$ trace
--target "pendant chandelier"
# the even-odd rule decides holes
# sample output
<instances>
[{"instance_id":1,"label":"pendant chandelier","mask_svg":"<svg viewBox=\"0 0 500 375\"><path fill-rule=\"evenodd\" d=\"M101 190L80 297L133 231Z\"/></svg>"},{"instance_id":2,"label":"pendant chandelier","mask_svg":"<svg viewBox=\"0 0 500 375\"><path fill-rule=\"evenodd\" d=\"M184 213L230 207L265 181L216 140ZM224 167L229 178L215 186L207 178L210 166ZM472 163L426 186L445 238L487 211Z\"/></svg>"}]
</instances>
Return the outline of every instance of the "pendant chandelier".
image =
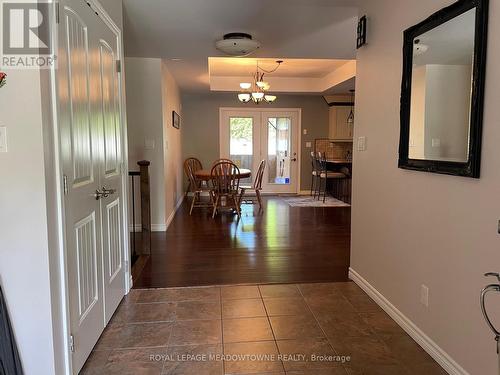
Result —
<instances>
[{"instance_id":1,"label":"pendant chandelier","mask_svg":"<svg viewBox=\"0 0 500 375\"><path fill-rule=\"evenodd\" d=\"M257 104L262 103L260 102L273 103L277 99L277 95L272 95L268 93L270 86L268 82L264 81L264 76L266 73L269 74L275 72L280 66L284 62L281 60L276 61L277 65L274 69L268 71L260 67L257 60L257 69L255 74L253 77L253 83L248 82L244 82L240 83L240 87L242 91L238 94L238 98L240 102L247 103L251 101Z\"/></svg>"},{"instance_id":2,"label":"pendant chandelier","mask_svg":"<svg viewBox=\"0 0 500 375\"><path fill-rule=\"evenodd\" d=\"M351 94L351 110L347 119L347 123L352 124L354 124L354 116L355 118L354 111L354 96L355 90L352 89L350 90Z\"/></svg>"}]
</instances>

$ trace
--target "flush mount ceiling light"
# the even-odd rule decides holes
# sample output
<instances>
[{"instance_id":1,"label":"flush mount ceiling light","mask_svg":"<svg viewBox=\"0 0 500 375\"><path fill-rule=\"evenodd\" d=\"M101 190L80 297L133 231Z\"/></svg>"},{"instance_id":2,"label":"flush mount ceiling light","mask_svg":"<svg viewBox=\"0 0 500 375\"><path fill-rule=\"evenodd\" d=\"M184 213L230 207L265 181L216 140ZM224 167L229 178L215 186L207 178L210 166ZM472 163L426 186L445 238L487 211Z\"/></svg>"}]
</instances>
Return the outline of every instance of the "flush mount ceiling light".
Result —
<instances>
[{"instance_id":1,"label":"flush mount ceiling light","mask_svg":"<svg viewBox=\"0 0 500 375\"><path fill-rule=\"evenodd\" d=\"M422 44L420 40L421 39L415 39L414 44L414 54L417 55L421 55L428 51L428 47L429 49L428 45Z\"/></svg>"},{"instance_id":2,"label":"flush mount ceiling light","mask_svg":"<svg viewBox=\"0 0 500 375\"><path fill-rule=\"evenodd\" d=\"M236 32L238 33L233 33L225 34L222 40L216 41L216 48L220 51L228 55L233 56L246 56L252 53L258 49L261 45L260 41L253 40L251 34L242 33Z\"/></svg>"},{"instance_id":3,"label":"flush mount ceiling light","mask_svg":"<svg viewBox=\"0 0 500 375\"><path fill-rule=\"evenodd\" d=\"M283 62L281 59L276 61L277 66L271 70L266 70L260 67L259 68L259 63L257 60L257 70L253 78L253 84L245 82L240 83L240 88L245 91L238 93L238 98L240 102L247 103L252 100L254 103L258 104L264 101L268 103L273 103L277 98L277 96L268 94L267 91L271 88L268 82L264 81L264 76L267 72L269 74L274 72L280 67Z\"/></svg>"}]
</instances>

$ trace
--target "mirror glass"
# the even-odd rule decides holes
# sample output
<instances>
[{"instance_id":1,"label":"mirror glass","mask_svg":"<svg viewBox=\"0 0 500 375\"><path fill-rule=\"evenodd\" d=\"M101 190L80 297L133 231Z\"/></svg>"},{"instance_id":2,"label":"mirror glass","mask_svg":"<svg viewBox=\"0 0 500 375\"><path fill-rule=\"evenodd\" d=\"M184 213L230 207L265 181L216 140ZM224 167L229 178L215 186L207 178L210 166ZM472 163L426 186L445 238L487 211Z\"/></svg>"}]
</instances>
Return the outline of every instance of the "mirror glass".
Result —
<instances>
[{"instance_id":1,"label":"mirror glass","mask_svg":"<svg viewBox=\"0 0 500 375\"><path fill-rule=\"evenodd\" d=\"M467 162L469 158L469 150L471 115L471 107L475 30L476 8L474 8L428 31L417 36L413 40L413 62L411 84L410 129L408 155L410 159L458 162Z\"/></svg>"}]
</instances>

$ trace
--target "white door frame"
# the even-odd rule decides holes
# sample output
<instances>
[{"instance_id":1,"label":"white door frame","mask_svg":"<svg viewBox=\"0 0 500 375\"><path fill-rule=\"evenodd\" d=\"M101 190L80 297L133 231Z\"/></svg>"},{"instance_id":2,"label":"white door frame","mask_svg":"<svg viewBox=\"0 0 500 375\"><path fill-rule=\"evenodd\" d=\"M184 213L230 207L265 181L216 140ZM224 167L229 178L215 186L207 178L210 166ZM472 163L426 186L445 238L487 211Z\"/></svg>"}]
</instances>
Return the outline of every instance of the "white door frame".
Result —
<instances>
[{"instance_id":1,"label":"white door frame","mask_svg":"<svg viewBox=\"0 0 500 375\"><path fill-rule=\"evenodd\" d=\"M69 294L67 271L65 212L61 155L58 96L58 75L57 70L54 65L48 73L47 85L50 91L50 117L49 122L52 128L46 135L47 141L44 152L52 159L47 165L51 167L47 170L47 187L53 189L54 202L48 199L49 221L49 241L51 237L54 247L53 253L49 253L51 268L51 303L53 319L52 320L54 336L54 353L56 370L65 374L72 374L72 356L69 345L70 333ZM123 255L125 271L125 293L129 292L132 285L129 248L128 187L128 149L125 95L124 90L125 85L124 68L124 54L122 32L112 19L98 0L87 0L91 7L97 11L98 15L116 36L117 40L117 53L121 66L121 71L119 75L120 114L122 125L121 143L122 151L122 189L123 193L122 212L123 218L122 223L124 236L123 241ZM50 29L51 39L57 51L59 47L58 28L62 25L56 23L55 7L60 6L59 3L53 3L54 7L51 17L50 25L58 25ZM71 1L82 1L80 0L67 0ZM40 77L44 77L43 71Z\"/></svg>"},{"instance_id":2,"label":"white door frame","mask_svg":"<svg viewBox=\"0 0 500 375\"><path fill-rule=\"evenodd\" d=\"M302 108L283 108L267 107L257 108L253 107L249 108L241 107L219 107L219 155L223 154L222 129L222 121L224 113L233 111L238 112L262 113L269 112L297 112L298 116L298 137L297 162L297 181L296 194L299 194L301 190L301 167L302 135Z\"/></svg>"}]
</instances>

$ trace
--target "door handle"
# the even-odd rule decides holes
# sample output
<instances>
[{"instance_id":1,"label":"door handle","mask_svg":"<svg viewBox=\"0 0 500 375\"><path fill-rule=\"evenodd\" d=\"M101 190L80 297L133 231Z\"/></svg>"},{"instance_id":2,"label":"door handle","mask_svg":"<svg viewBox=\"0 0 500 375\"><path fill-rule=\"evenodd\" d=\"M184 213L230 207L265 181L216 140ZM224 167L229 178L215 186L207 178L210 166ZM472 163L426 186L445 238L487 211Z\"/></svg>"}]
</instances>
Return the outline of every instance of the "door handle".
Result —
<instances>
[{"instance_id":1,"label":"door handle","mask_svg":"<svg viewBox=\"0 0 500 375\"><path fill-rule=\"evenodd\" d=\"M107 194L107 196L112 195L116 193L116 189L108 189L104 187L102 189L105 194Z\"/></svg>"},{"instance_id":2,"label":"door handle","mask_svg":"<svg viewBox=\"0 0 500 375\"><path fill-rule=\"evenodd\" d=\"M98 200L103 199L101 198L106 198L116 193L116 189L107 189L104 187L103 186L102 190L97 189L94 194L95 199Z\"/></svg>"},{"instance_id":3,"label":"door handle","mask_svg":"<svg viewBox=\"0 0 500 375\"><path fill-rule=\"evenodd\" d=\"M488 293L493 291L500 292L500 284L490 284L482 289L480 297L480 304L482 313L487 324L495 336L495 339L497 343L497 353L499 352L500 336L500 331L497 330L490 319L485 306L485 298ZM500 280L500 275L497 273L486 273L485 276L493 276Z\"/></svg>"}]
</instances>

